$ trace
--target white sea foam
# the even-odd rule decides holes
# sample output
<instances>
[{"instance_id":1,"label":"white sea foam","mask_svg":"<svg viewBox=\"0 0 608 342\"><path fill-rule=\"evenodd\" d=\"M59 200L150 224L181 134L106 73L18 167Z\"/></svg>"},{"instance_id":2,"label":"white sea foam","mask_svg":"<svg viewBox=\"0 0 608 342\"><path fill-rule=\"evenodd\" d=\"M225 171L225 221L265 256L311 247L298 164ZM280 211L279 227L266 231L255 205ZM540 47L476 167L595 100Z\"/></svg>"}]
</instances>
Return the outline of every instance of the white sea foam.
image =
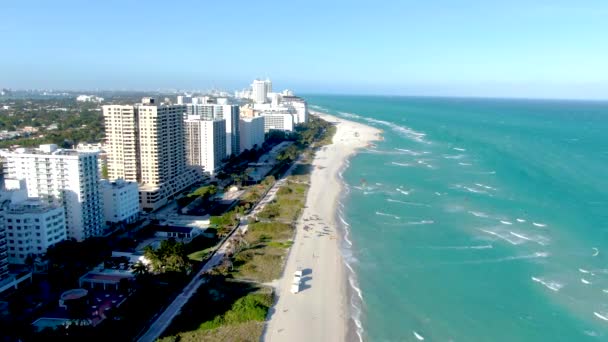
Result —
<instances>
[{"instance_id":1,"label":"white sea foam","mask_svg":"<svg viewBox=\"0 0 608 342\"><path fill-rule=\"evenodd\" d=\"M454 159L458 160L463 158L466 157L464 154L459 154L457 155L444 155L443 157L446 159Z\"/></svg>"},{"instance_id":2,"label":"white sea foam","mask_svg":"<svg viewBox=\"0 0 608 342\"><path fill-rule=\"evenodd\" d=\"M493 247L493 245L489 244L490 245L485 245L471 246L468 248L473 249L492 249Z\"/></svg>"},{"instance_id":3,"label":"white sea foam","mask_svg":"<svg viewBox=\"0 0 608 342\"><path fill-rule=\"evenodd\" d=\"M583 284L590 285L593 283L589 281L584 278L581 278L580 280Z\"/></svg>"},{"instance_id":4,"label":"white sea foam","mask_svg":"<svg viewBox=\"0 0 608 342\"><path fill-rule=\"evenodd\" d=\"M400 220L400 217L395 215L385 213L376 211L376 215L383 216L391 217L398 220L399 218Z\"/></svg>"},{"instance_id":5,"label":"white sea foam","mask_svg":"<svg viewBox=\"0 0 608 342\"><path fill-rule=\"evenodd\" d=\"M589 271L585 269L579 268L579 270L578 268L579 272L587 274L588 272L589 274Z\"/></svg>"},{"instance_id":6,"label":"white sea foam","mask_svg":"<svg viewBox=\"0 0 608 342\"><path fill-rule=\"evenodd\" d=\"M396 192L397 191L403 194L404 195L409 195L411 191L412 190L407 191L400 188L396 188Z\"/></svg>"},{"instance_id":7,"label":"white sea foam","mask_svg":"<svg viewBox=\"0 0 608 342\"><path fill-rule=\"evenodd\" d=\"M458 164L462 166L470 166L473 164L469 163L459 162Z\"/></svg>"},{"instance_id":8,"label":"white sea foam","mask_svg":"<svg viewBox=\"0 0 608 342\"><path fill-rule=\"evenodd\" d=\"M608 294L608 289L604 289L602 290L603 292Z\"/></svg>"},{"instance_id":9,"label":"white sea foam","mask_svg":"<svg viewBox=\"0 0 608 342\"><path fill-rule=\"evenodd\" d=\"M397 133L411 140L422 143L429 143L424 139L426 135L425 133L418 132L408 127L402 126L396 124L381 120L370 118L363 118L368 122L377 124L385 126L391 129Z\"/></svg>"},{"instance_id":10,"label":"white sea foam","mask_svg":"<svg viewBox=\"0 0 608 342\"><path fill-rule=\"evenodd\" d=\"M343 112L337 112L340 114L345 117L350 118L359 119L362 117L358 115L353 113Z\"/></svg>"},{"instance_id":11,"label":"white sea foam","mask_svg":"<svg viewBox=\"0 0 608 342\"><path fill-rule=\"evenodd\" d=\"M545 252L536 252L536 253L525 255L512 256L501 258L494 259L490 259L474 260L461 262L451 263L445 263L448 264L480 264L493 263L497 263L520 260L531 259L545 258L549 256L549 254Z\"/></svg>"},{"instance_id":12,"label":"white sea foam","mask_svg":"<svg viewBox=\"0 0 608 342\"><path fill-rule=\"evenodd\" d=\"M469 211L469 213L477 217L486 218L490 217L486 214L482 212L473 211Z\"/></svg>"},{"instance_id":13,"label":"white sea foam","mask_svg":"<svg viewBox=\"0 0 608 342\"><path fill-rule=\"evenodd\" d=\"M479 183L475 183L476 186L484 188L490 190L497 190L496 188L486 185Z\"/></svg>"},{"instance_id":14,"label":"white sea foam","mask_svg":"<svg viewBox=\"0 0 608 342\"><path fill-rule=\"evenodd\" d=\"M423 220L419 221L407 222L408 225L421 225L432 224L435 222L432 220Z\"/></svg>"},{"instance_id":15,"label":"white sea foam","mask_svg":"<svg viewBox=\"0 0 608 342\"><path fill-rule=\"evenodd\" d=\"M524 219L517 218L516 221L522 223L526 222L526 220Z\"/></svg>"},{"instance_id":16,"label":"white sea foam","mask_svg":"<svg viewBox=\"0 0 608 342\"><path fill-rule=\"evenodd\" d=\"M512 239L510 236L501 234L497 232L489 230L484 229L480 229L481 231L498 238L508 242L513 245L518 245L524 242L525 242L525 240L520 238L516 239Z\"/></svg>"},{"instance_id":17,"label":"white sea foam","mask_svg":"<svg viewBox=\"0 0 608 342\"><path fill-rule=\"evenodd\" d=\"M501 220L500 221L501 223L507 225L512 225L513 223L509 221Z\"/></svg>"},{"instance_id":18,"label":"white sea foam","mask_svg":"<svg viewBox=\"0 0 608 342\"><path fill-rule=\"evenodd\" d=\"M391 164L403 167L408 167L413 165L408 163L407 163L391 162Z\"/></svg>"},{"instance_id":19,"label":"white sea foam","mask_svg":"<svg viewBox=\"0 0 608 342\"><path fill-rule=\"evenodd\" d=\"M600 335L595 331L589 330L584 330L586 331L582 331L587 335L592 337L596 337Z\"/></svg>"},{"instance_id":20,"label":"white sea foam","mask_svg":"<svg viewBox=\"0 0 608 342\"><path fill-rule=\"evenodd\" d=\"M418 203L412 202L402 201L389 198L387 200L388 202L399 203L412 206L419 206L430 207L430 205L422 203Z\"/></svg>"},{"instance_id":21,"label":"white sea foam","mask_svg":"<svg viewBox=\"0 0 608 342\"><path fill-rule=\"evenodd\" d=\"M591 249L595 252L591 255L593 256L594 256L594 257L599 255L599 249L594 247Z\"/></svg>"},{"instance_id":22,"label":"white sea foam","mask_svg":"<svg viewBox=\"0 0 608 342\"><path fill-rule=\"evenodd\" d=\"M457 147L454 147L453 150L459 151L463 152L467 150L466 149Z\"/></svg>"},{"instance_id":23,"label":"white sea foam","mask_svg":"<svg viewBox=\"0 0 608 342\"><path fill-rule=\"evenodd\" d=\"M533 225L537 227L546 227L547 225L543 223L539 223L533 222Z\"/></svg>"},{"instance_id":24,"label":"white sea foam","mask_svg":"<svg viewBox=\"0 0 608 342\"><path fill-rule=\"evenodd\" d=\"M554 281L545 281L544 279L536 277L532 277L532 280L536 282L540 283L549 289L553 291L558 292L563 286L564 285Z\"/></svg>"},{"instance_id":25,"label":"white sea foam","mask_svg":"<svg viewBox=\"0 0 608 342\"><path fill-rule=\"evenodd\" d=\"M482 190L475 189L470 187L464 186L463 188L470 192L475 193L483 194L487 194L487 192Z\"/></svg>"},{"instance_id":26,"label":"white sea foam","mask_svg":"<svg viewBox=\"0 0 608 342\"><path fill-rule=\"evenodd\" d=\"M439 196L443 195L441 193L437 192L435 192L435 195Z\"/></svg>"},{"instance_id":27,"label":"white sea foam","mask_svg":"<svg viewBox=\"0 0 608 342\"><path fill-rule=\"evenodd\" d=\"M545 246L547 243L547 238L543 236L538 235L534 237L530 237L523 234L510 231L509 233L514 236L524 240L535 242L539 244L540 245Z\"/></svg>"},{"instance_id":28,"label":"white sea foam","mask_svg":"<svg viewBox=\"0 0 608 342\"><path fill-rule=\"evenodd\" d=\"M405 154L413 156L419 156L425 153L423 152L419 152L407 149L395 148L397 150L403 152L403 154Z\"/></svg>"},{"instance_id":29,"label":"white sea foam","mask_svg":"<svg viewBox=\"0 0 608 342\"><path fill-rule=\"evenodd\" d=\"M416 338L417 339L421 341L424 340L424 337L419 334L415 331L413 331L413 333Z\"/></svg>"},{"instance_id":30,"label":"white sea foam","mask_svg":"<svg viewBox=\"0 0 608 342\"><path fill-rule=\"evenodd\" d=\"M476 250L491 249L493 248L493 245L489 244L485 245L481 245L465 246L455 246L435 247L430 247L430 249L443 250L467 250L472 249Z\"/></svg>"},{"instance_id":31,"label":"white sea foam","mask_svg":"<svg viewBox=\"0 0 608 342\"><path fill-rule=\"evenodd\" d=\"M608 321L608 313L601 312L603 313L594 312L594 315L599 318L603 320Z\"/></svg>"}]
</instances>

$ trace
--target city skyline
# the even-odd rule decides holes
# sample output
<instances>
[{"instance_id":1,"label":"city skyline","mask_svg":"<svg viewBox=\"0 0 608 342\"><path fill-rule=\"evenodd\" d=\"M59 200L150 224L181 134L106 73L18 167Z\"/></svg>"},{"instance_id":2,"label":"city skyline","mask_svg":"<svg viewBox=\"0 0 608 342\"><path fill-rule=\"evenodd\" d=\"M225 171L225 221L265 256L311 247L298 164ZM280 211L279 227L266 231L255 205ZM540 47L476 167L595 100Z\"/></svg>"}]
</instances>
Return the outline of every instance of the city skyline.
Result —
<instances>
[{"instance_id":1,"label":"city skyline","mask_svg":"<svg viewBox=\"0 0 608 342\"><path fill-rule=\"evenodd\" d=\"M427 5L414 2L390 2L379 5L356 2L326 4L315 2L302 6L282 2L244 3L227 10L220 4L199 4L185 0L173 5L166 15L166 5L153 1L144 6L135 3L83 4L73 1L44 2L26 1L2 5L5 16L0 28L5 45L13 52L0 55L0 87L23 89L93 89L114 90L203 89L215 88L231 90L246 88L251 79L270 77L280 89L296 89L298 93L359 94L383 95L608 99L608 70L602 67L608 53L602 34L608 30L608 25L603 19L608 12L608 5L599 1L592 1L574 6L563 1L528 3L519 0L508 4L490 4L476 0L468 0L457 5L442 1Z\"/></svg>"}]
</instances>

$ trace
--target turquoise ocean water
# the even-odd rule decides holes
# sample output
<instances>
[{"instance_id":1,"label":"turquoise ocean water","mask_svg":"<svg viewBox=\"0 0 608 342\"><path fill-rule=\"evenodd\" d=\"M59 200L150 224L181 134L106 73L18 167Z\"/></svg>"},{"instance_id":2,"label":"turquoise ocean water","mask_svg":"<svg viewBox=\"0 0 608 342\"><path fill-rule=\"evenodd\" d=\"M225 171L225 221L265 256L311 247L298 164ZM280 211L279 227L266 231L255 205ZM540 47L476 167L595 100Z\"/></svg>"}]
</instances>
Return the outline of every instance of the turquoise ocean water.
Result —
<instances>
[{"instance_id":1,"label":"turquoise ocean water","mask_svg":"<svg viewBox=\"0 0 608 342\"><path fill-rule=\"evenodd\" d=\"M361 326L358 332L365 341L608 341L608 103L595 102L384 97L307 96L311 108L377 127L384 131L384 139L352 158L342 176L348 190L341 202L340 218L346 223L347 237L343 243L345 256L355 273L352 314ZM364 300L359 301L358 288Z\"/></svg>"}]
</instances>

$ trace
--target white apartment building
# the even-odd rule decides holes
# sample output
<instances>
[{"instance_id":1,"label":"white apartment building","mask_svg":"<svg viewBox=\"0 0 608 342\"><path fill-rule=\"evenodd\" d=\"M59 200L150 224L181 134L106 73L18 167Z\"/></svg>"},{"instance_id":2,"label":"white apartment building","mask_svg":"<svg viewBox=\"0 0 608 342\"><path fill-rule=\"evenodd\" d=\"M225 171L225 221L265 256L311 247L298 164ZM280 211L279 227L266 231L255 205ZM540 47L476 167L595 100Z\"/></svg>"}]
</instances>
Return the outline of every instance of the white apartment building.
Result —
<instances>
[{"instance_id":1,"label":"white apartment building","mask_svg":"<svg viewBox=\"0 0 608 342\"><path fill-rule=\"evenodd\" d=\"M226 123L226 156L237 155L240 153L240 144L239 123L240 109L238 105L222 104L194 104L192 105L188 105L187 110L188 116L196 115L205 120L225 119Z\"/></svg>"},{"instance_id":2,"label":"white apartment building","mask_svg":"<svg viewBox=\"0 0 608 342\"><path fill-rule=\"evenodd\" d=\"M282 112L263 112L259 115L264 118L264 132L266 133L272 130L278 130L291 132L294 128L295 122L294 118L294 114Z\"/></svg>"},{"instance_id":3,"label":"white apartment building","mask_svg":"<svg viewBox=\"0 0 608 342\"><path fill-rule=\"evenodd\" d=\"M76 99L77 102L91 102L100 103L104 101L104 98L93 95L78 95Z\"/></svg>"},{"instance_id":4,"label":"white apartment building","mask_svg":"<svg viewBox=\"0 0 608 342\"><path fill-rule=\"evenodd\" d=\"M108 177L110 180L119 179L141 182L141 174L139 144L138 138L139 134L139 125L136 107L131 105L104 105L103 110L106 139L105 149L107 154Z\"/></svg>"},{"instance_id":5,"label":"white apartment building","mask_svg":"<svg viewBox=\"0 0 608 342\"><path fill-rule=\"evenodd\" d=\"M28 199L24 201L11 204L5 215L5 220L8 245L8 261L12 264L25 264L28 257L33 258L44 255L49 247L57 243L66 239L67 233L64 208L56 204L51 204L35 199Z\"/></svg>"},{"instance_id":6,"label":"white apartment building","mask_svg":"<svg viewBox=\"0 0 608 342\"><path fill-rule=\"evenodd\" d=\"M226 157L226 120L220 119L205 120L196 115L189 115L185 121L186 131L186 147L187 161L189 165L202 167L204 171L208 173L213 176L219 168L222 160Z\"/></svg>"},{"instance_id":7,"label":"white apartment building","mask_svg":"<svg viewBox=\"0 0 608 342\"><path fill-rule=\"evenodd\" d=\"M177 97L177 104L188 104L192 103L192 96L186 95L180 95L178 96Z\"/></svg>"},{"instance_id":8,"label":"white apartment building","mask_svg":"<svg viewBox=\"0 0 608 342\"><path fill-rule=\"evenodd\" d=\"M4 286L5 282L9 281L8 254L7 238L5 214L8 207L10 203L10 193L0 190L0 286Z\"/></svg>"},{"instance_id":9,"label":"white apartment building","mask_svg":"<svg viewBox=\"0 0 608 342\"><path fill-rule=\"evenodd\" d=\"M240 143L240 150L242 151L251 149L256 145L259 149L264 142L265 138L265 127L264 122L265 122L263 117L248 117L246 118L241 118L239 121Z\"/></svg>"},{"instance_id":10,"label":"white apartment building","mask_svg":"<svg viewBox=\"0 0 608 342\"><path fill-rule=\"evenodd\" d=\"M125 106L121 105L113 105L103 106L104 120L106 124L106 150L108 154L108 171L110 180L123 179L129 181L137 181L140 185L140 207L147 211L153 211L166 204L174 195L200 180L200 174L196 169L188 168L186 163L184 127L183 116L186 111L186 105L175 105L159 104L152 98L143 98L141 104Z\"/></svg>"},{"instance_id":11,"label":"white apartment building","mask_svg":"<svg viewBox=\"0 0 608 342\"><path fill-rule=\"evenodd\" d=\"M0 155L5 158L5 174L7 178L25 180L27 187L27 196L33 198L38 198L50 204L61 204L65 209L65 219L67 230L67 237L81 241L87 238L103 234L105 226L103 216L103 206L99 186L100 176L98 170L98 160L97 153L91 152L82 152L66 149L58 149L57 145L42 145L37 149L31 149L20 148L13 151L3 152Z\"/></svg>"},{"instance_id":12,"label":"white apartment building","mask_svg":"<svg viewBox=\"0 0 608 342\"><path fill-rule=\"evenodd\" d=\"M259 80L254 80L251 86L252 89L251 96L254 103L259 104L266 103L267 99L268 89L272 87L267 84L267 81Z\"/></svg>"},{"instance_id":13,"label":"white apartment building","mask_svg":"<svg viewBox=\"0 0 608 342\"><path fill-rule=\"evenodd\" d=\"M295 114L294 118L296 124L302 124L308 122L308 111L307 102L303 99L299 97L291 95L282 95L281 98L281 104L284 106L289 108L291 112Z\"/></svg>"},{"instance_id":14,"label":"white apartment building","mask_svg":"<svg viewBox=\"0 0 608 342\"><path fill-rule=\"evenodd\" d=\"M106 224L128 223L133 223L138 219L140 211L139 198L139 191L138 184L135 182L119 179L115 181L101 180L101 191L103 196L104 210L104 215Z\"/></svg>"}]
</instances>

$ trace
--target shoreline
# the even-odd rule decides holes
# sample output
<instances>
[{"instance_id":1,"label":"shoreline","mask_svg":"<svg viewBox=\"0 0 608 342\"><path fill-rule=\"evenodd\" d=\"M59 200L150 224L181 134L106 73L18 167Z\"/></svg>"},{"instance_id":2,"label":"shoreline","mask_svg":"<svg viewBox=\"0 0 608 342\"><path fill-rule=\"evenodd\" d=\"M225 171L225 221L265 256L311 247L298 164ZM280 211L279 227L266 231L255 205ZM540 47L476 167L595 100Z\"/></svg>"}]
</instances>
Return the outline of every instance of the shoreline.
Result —
<instances>
[{"instance_id":1,"label":"shoreline","mask_svg":"<svg viewBox=\"0 0 608 342\"><path fill-rule=\"evenodd\" d=\"M360 149L370 145L374 141L380 140L382 131L373 127L316 111L310 112L329 122L336 123L336 131L331 144L322 147L316 153L312 163L313 169L310 176L311 185L306 197L306 203L301 216L297 221L293 245L288 254L282 276L277 282L276 293L277 297L266 325L263 341L331 341L360 340L360 331L351 314L354 292L352 285L354 275L344 259L343 246L349 233L348 227L341 222L339 206L347 189L341 177L342 173L348 166L348 161ZM303 285L300 293L293 294L289 291L293 273L298 269L304 269Z\"/></svg>"}]
</instances>

